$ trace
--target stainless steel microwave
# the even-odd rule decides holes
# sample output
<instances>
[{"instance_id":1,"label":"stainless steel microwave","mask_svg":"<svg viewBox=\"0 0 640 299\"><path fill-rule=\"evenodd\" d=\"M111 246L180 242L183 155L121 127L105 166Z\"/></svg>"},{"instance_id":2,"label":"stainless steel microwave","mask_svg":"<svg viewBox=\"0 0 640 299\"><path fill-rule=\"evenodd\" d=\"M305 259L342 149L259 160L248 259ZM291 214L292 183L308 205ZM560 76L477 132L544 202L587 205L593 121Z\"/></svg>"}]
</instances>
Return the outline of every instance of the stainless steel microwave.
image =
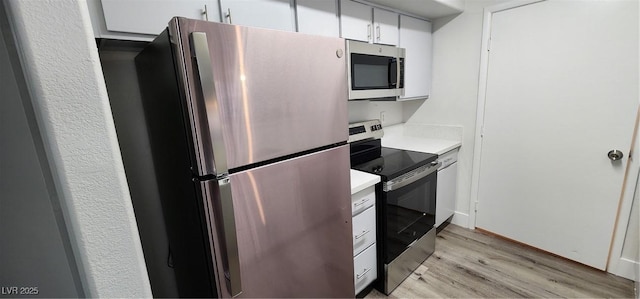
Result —
<instances>
[{"instance_id":1,"label":"stainless steel microwave","mask_svg":"<svg viewBox=\"0 0 640 299\"><path fill-rule=\"evenodd\" d=\"M404 95L404 77L405 49L392 46L372 44L357 41L347 40L346 43L348 75L349 95L349 100L397 97Z\"/></svg>"}]
</instances>

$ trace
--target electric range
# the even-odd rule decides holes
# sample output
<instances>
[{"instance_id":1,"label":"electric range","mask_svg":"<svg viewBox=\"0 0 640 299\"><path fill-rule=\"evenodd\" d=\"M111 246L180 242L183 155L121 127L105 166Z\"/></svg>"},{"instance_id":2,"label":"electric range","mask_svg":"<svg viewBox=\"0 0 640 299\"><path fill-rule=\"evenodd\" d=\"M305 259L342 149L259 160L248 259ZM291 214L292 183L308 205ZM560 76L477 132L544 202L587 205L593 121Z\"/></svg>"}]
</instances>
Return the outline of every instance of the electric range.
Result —
<instances>
[{"instance_id":1,"label":"electric range","mask_svg":"<svg viewBox=\"0 0 640 299\"><path fill-rule=\"evenodd\" d=\"M384 133L378 120L350 125L351 168L381 176L382 182L376 186L376 190L378 273L377 289L388 295L426 259L435 251L435 214L438 156L434 154L382 147L380 139Z\"/></svg>"}]
</instances>

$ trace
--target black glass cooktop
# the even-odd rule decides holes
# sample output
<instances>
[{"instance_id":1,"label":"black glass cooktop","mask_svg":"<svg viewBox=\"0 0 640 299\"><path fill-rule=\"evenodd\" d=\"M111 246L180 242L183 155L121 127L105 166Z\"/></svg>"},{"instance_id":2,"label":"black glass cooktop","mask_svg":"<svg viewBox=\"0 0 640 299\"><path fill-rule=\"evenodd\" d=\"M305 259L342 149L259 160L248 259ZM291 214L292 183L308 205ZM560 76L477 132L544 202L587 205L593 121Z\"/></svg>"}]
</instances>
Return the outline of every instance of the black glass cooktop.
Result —
<instances>
[{"instance_id":1,"label":"black glass cooktop","mask_svg":"<svg viewBox=\"0 0 640 299\"><path fill-rule=\"evenodd\" d=\"M382 147L381 154L379 157L364 163L353 166L351 168L358 170L379 175L381 176L383 181L387 181L412 170L437 160L438 155L434 154L411 151Z\"/></svg>"}]
</instances>

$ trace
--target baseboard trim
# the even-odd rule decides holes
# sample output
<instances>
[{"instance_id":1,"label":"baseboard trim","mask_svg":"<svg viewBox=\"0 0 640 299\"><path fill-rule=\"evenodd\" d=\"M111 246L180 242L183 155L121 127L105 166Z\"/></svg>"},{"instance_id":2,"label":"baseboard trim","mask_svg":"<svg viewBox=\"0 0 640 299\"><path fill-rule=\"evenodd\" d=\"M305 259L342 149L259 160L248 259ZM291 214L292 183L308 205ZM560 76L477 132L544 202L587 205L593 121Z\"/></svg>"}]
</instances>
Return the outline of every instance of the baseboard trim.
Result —
<instances>
[{"instance_id":1,"label":"baseboard trim","mask_svg":"<svg viewBox=\"0 0 640 299\"><path fill-rule=\"evenodd\" d=\"M469 223L469 214L456 211L455 210L453 217L451 221L451 223L462 227L467 228L473 229L474 227L473 225Z\"/></svg>"},{"instance_id":2,"label":"baseboard trim","mask_svg":"<svg viewBox=\"0 0 640 299\"><path fill-rule=\"evenodd\" d=\"M640 262L635 261L621 257L617 260L617 265L614 267L610 267L608 272L618 276L626 278L635 281L640 281L640 277L637 276L639 275L637 272L640 267Z\"/></svg>"}]
</instances>

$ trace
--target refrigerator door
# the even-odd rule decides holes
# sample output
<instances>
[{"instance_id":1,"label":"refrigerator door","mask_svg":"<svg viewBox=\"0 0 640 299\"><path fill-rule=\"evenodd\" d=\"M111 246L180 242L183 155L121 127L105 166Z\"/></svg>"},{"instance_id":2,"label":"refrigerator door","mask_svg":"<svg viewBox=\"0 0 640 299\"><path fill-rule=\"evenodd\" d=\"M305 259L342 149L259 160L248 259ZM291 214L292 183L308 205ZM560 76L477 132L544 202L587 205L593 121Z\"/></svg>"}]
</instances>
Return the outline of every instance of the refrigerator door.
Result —
<instances>
[{"instance_id":1,"label":"refrigerator door","mask_svg":"<svg viewBox=\"0 0 640 299\"><path fill-rule=\"evenodd\" d=\"M169 25L170 36L174 45L180 84L184 91L196 156L198 175L218 174L226 172L220 167L231 169L347 141L348 136L347 93L346 64L344 55L345 43L342 39L200 21L181 18L174 18ZM227 165L221 165L223 159Z\"/></svg>"},{"instance_id":2,"label":"refrigerator door","mask_svg":"<svg viewBox=\"0 0 640 299\"><path fill-rule=\"evenodd\" d=\"M242 293L239 297L353 297L355 293L353 281L353 259L349 173L349 149L347 145L232 174L229 178L235 224ZM218 226L211 234L218 253L224 246L224 227ZM229 273L224 273L226 257L216 254L219 277L230 277ZM215 195L209 199L214 210L222 205L217 203L225 199L213 192L204 192ZM219 185L218 180L206 181L205 189L216 190ZM222 283L222 297L230 296L228 286L234 284ZM211 213L209 217L221 217L225 210ZM223 219L212 219L209 223L221 223Z\"/></svg>"}]
</instances>

